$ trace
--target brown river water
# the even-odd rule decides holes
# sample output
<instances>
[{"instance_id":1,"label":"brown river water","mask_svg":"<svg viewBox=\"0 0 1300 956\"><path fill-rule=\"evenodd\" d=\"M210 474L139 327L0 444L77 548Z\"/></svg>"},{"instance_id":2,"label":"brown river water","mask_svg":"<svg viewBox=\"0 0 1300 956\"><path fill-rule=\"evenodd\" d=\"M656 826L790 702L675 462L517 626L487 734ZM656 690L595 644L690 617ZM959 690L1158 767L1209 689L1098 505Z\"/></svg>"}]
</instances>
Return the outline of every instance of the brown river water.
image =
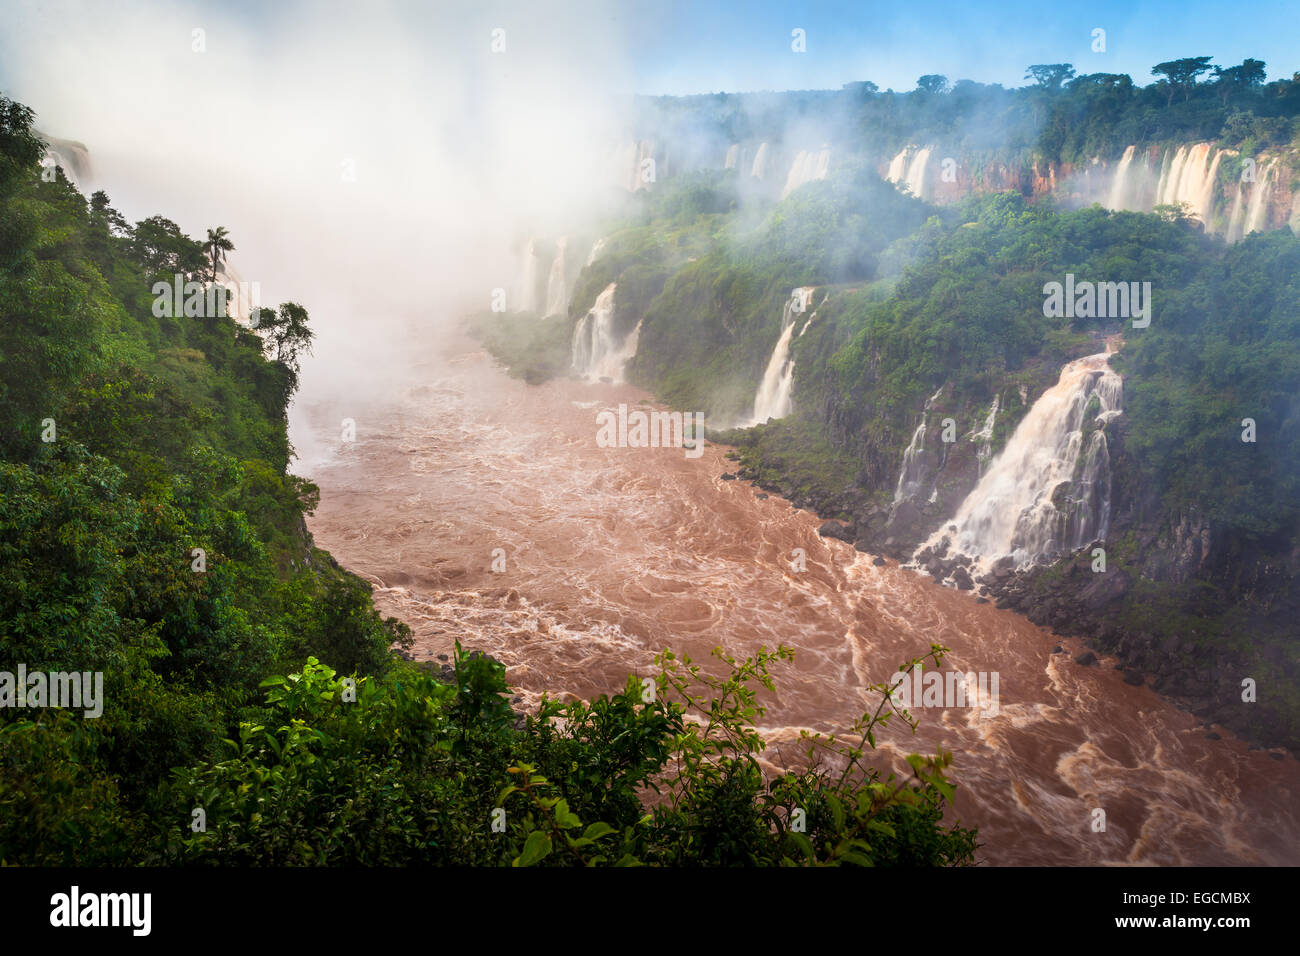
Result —
<instances>
[{"instance_id":1,"label":"brown river water","mask_svg":"<svg viewBox=\"0 0 1300 956\"><path fill-rule=\"evenodd\" d=\"M1147 688L1126 685L1108 657L1096 668L1072 663L1083 646L890 562L881 568L847 544L818 537L819 518L743 482L719 479L734 467L719 445L692 459L680 448L604 448L597 446L597 412L650 399L633 386L558 381L535 387L508 378L473 344L453 338L440 357L413 357L406 371L389 377L389 398L345 405L339 400L306 406L293 438L304 454L296 469L320 484L322 503L309 525L318 545L374 584L377 607L411 625L419 660L451 653L454 640L497 657L528 707L544 692L590 697L621 691L629 673L652 674L654 655L665 646L704 661L716 645L742 657L783 642L796 650L795 660L775 666L776 690L760 723L771 763L797 762L799 730L837 732L879 699L865 686L887 680L904 658L923 655L933 641L952 649L943 669L999 673L997 715L968 707L920 708L917 733L898 722L879 741L882 767L909 752L953 751L957 797L948 819L980 827L980 861L989 864L1300 864L1300 765L1289 756L1279 762L1231 737L1209 741L1198 721ZM343 417L356 420L356 441L339 440ZM1094 808L1105 809L1106 832L1093 832ZM497 547L505 551L505 572L491 570ZM795 548L806 551L806 571L793 569Z\"/></svg>"}]
</instances>

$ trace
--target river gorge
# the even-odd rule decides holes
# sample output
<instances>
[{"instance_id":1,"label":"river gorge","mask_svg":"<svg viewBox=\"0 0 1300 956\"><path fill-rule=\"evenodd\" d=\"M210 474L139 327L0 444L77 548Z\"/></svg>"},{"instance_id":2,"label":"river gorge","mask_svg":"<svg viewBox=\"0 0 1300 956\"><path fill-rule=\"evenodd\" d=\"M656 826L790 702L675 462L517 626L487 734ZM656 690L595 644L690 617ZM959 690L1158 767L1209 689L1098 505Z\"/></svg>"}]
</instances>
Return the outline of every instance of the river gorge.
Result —
<instances>
[{"instance_id":1,"label":"river gorge","mask_svg":"<svg viewBox=\"0 0 1300 956\"><path fill-rule=\"evenodd\" d=\"M387 394L362 404L320 400L303 408L293 438L303 457L296 468L321 486L321 503L309 525L317 544L374 585L377 608L410 624L420 661L451 654L455 641L503 661L520 710L534 708L542 694L590 697L621 691L628 674L650 675L655 654L666 647L704 661L716 645L739 657L784 643L796 649L795 660L775 667L776 692L760 697L768 711L759 723L772 767L800 761L800 730L836 733L878 700L865 687L889 679L902 659L923 655L933 642L951 648L943 669L1001 675L997 712L958 707L917 707L918 732L895 722L878 741L881 764L940 746L953 752L957 795L949 817L980 828L979 861L988 864L1254 865L1291 863L1300 855L1300 764L1210 729L1147 687L1130 687L1108 657L1091 667L1073 662L1084 646L924 575L818 535L819 518L726 473L734 469L723 446L710 444L698 458L673 448L601 448L597 442L597 413L623 404L648 406L651 396L633 386L562 379L534 386L509 378L470 340L430 334L409 349L409 368L386 370ZM338 440L341 419L355 419L356 441ZM1097 808L1105 811L1105 829L1095 828Z\"/></svg>"}]
</instances>

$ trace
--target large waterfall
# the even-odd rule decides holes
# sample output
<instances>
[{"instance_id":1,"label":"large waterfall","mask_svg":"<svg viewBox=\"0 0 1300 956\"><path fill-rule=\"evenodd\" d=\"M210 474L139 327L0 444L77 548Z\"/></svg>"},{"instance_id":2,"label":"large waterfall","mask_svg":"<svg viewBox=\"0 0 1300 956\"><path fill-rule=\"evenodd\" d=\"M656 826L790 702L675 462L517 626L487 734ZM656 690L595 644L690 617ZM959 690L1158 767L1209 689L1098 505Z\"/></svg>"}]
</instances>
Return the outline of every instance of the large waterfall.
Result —
<instances>
[{"instance_id":1,"label":"large waterfall","mask_svg":"<svg viewBox=\"0 0 1300 956\"><path fill-rule=\"evenodd\" d=\"M1063 368L1058 383L1043 394L1020 422L1008 443L958 509L956 516L933 535L923 548L939 554L945 547L971 558L983 571L1001 557L1010 556L1018 567L1045 562L1105 537L1110 521L1110 468L1104 425L1122 410L1122 378L1109 368L1109 352L1073 361Z\"/></svg>"},{"instance_id":2,"label":"large waterfall","mask_svg":"<svg viewBox=\"0 0 1300 956\"><path fill-rule=\"evenodd\" d=\"M1149 212L1158 204L1185 203L1192 216L1200 221L1209 233L1222 233L1227 241L1236 242L1251 231L1269 229L1269 202L1277 177L1278 160L1261 160L1255 182L1239 181L1220 188L1217 183L1219 170L1225 157L1236 160L1236 151L1217 149L1209 142L1168 149L1153 163L1151 154L1132 145L1126 148L1113 173L1105 203L1110 209ZM1232 195L1226 212L1216 215L1216 196L1221 195L1225 201Z\"/></svg>"},{"instance_id":3,"label":"large waterfall","mask_svg":"<svg viewBox=\"0 0 1300 956\"><path fill-rule=\"evenodd\" d=\"M1132 208L1130 204L1134 201L1133 197L1132 170L1136 149L1136 145L1130 145L1125 150L1117 165L1106 205L1112 210L1124 210Z\"/></svg>"},{"instance_id":4,"label":"large waterfall","mask_svg":"<svg viewBox=\"0 0 1300 956\"><path fill-rule=\"evenodd\" d=\"M1214 195L1214 186L1223 151L1214 149L1211 143L1203 143L1192 146L1179 146L1163 171L1157 191L1156 204L1186 203L1193 215L1203 223L1208 223Z\"/></svg>"},{"instance_id":5,"label":"large waterfall","mask_svg":"<svg viewBox=\"0 0 1300 956\"><path fill-rule=\"evenodd\" d=\"M1225 236L1228 242L1236 242L1251 232L1267 229L1269 206L1276 178L1277 159L1268 160L1257 173L1254 182L1238 182L1228 217L1228 224Z\"/></svg>"},{"instance_id":6,"label":"large waterfall","mask_svg":"<svg viewBox=\"0 0 1300 956\"><path fill-rule=\"evenodd\" d=\"M1246 220L1243 235L1268 228L1267 220L1268 206L1277 170L1277 160L1271 160L1252 186L1250 198L1247 207Z\"/></svg>"},{"instance_id":7,"label":"large waterfall","mask_svg":"<svg viewBox=\"0 0 1300 956\"><path fill-rule=\"evenodd\" d=\"M556 253L551 266L547 288L547 297L545 315L556 315L564 313L568 305L568 293L566 267L567 238L560 238L557 243Z\"/></svg>"},{"instance_id":8,"label":"large waterfall","mask_svg":"<svg viewBox=\"0 0 1300 956\"><path fill-rule=\"evenodd\" d=\"M918 148L909 146L900 151L891 161L886 176L887 180L904 187L909 193L918 198L925 198L926 176L929 161L932 151L931 147Z\"/></svg>"},{"instance_id":9,"label":"large waterfall","mask_svg":"<svg viewBox=\"0 0 1300 956\"><path fill-rule=\"evenodd\" d=\"M615 317L614 298L617 283L610 283L597 298L592 308L576 325L571 344L571 363L575 372L582 377L591 380L607 379L616 383L622 382L625 365L636 353L641 323L622 339L617 336L614 321Z\"/></svg>"},{"instance_id":10,"label":"large waterfall","mask_svg":"<svg viewBox=\"0 0 1300 956\"><path fill-rule=\"evenodd\" d=\"M801 287L793 290L783 309L781 334L771 356L756 394L750 424L761 424L772 418L782 418L789 414L794 364L793 358L789 354L790 345L798 315L802 314L810 303L815 287ZM814 313L804 327L811 323Z\"/></svg>"},{"instance_id":11,"label":"large waterfall","mask_svg":"<svg viewBox=\"0 0 1300 956\"><path fill-rule=\"evenodd\" d=\"M826 178L829 168L830 148L824 145L820 151L800 151L796 156L789 171L781 197L783 199L800 186L811 181Z\"/></svg>"},{"instance_id":12,"label":"large waterfall","mask_svg":"<svg viewBox=\"0 0 1300 956\"><path fill-rule=\"evenodd\" d=\"M769 156L769 147L767 142L762 142L759 147L754 158L751 170L751 176L761 180L766 178L768 170Z\"/></svg>"}]
</instances>

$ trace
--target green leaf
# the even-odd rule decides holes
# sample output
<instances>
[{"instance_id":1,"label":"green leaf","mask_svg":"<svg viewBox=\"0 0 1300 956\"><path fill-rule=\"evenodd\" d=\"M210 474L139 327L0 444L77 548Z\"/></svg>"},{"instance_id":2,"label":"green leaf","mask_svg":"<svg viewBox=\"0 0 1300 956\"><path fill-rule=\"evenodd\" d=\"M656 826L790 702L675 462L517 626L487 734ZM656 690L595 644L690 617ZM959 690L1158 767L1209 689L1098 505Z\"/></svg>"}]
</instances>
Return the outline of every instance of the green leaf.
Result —
<instances>
[{"instance_id":1,"label":"green leaf","mask_svg":"<svg viewBox=\"0 0 1300 956\"><path fill-rule=\"evenodd\" d=\"M552 842L550 836L542 831L533 831L527 838L520 856L512 862L512 866L519 867L531 866L547 856L552 851Z\"/></svg>"},{"instance_id":2,"label":"green leaf","mask_svg":"<svg viewBox=\"0 0 1300 956\"><path fill-rule=\"evenodd\" d=\"M556 822L561 828L570 829L581 826L581 820L569 810L567 803L564 799L559 799L555 807L554 814Z\"/></svg>"},{"instance_id":3,"label":"green leaf","mask_svg":"<svg viewBox=\"0 0 1300 956\"><path fill-rule=\"evenodd\" d=\"M608 834L616 832L614 828L608 824L603 822L595 822L587 827L583 834L583 838L589 840L595 840Z\"/></svg>"}]
</instances>

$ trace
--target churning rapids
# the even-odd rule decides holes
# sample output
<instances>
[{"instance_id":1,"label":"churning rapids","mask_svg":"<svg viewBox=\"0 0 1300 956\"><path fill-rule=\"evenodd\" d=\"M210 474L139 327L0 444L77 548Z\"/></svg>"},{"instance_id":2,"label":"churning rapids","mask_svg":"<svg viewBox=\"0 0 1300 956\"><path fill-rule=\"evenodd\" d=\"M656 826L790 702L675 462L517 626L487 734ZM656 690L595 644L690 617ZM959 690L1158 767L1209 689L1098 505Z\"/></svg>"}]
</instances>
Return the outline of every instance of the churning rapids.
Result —
<instances>
[{"instance_id":1,"label":"churning rapids","mask_svg":"<svg viewBox=\"0 0 1300 956\"><path fill-rule=\"evenodd\" d=\"M770 760L799 758L798 730L837 731L867 707L866 685L887 680L901 661L939 642L952 650L942 669L1000 673L1000 706L995 717L972 708L918 709L918 733L896 723L881 739L881 763L940 745L953 751L957 798L949 818L980 827L980 861L993 864L1293 864L1300 862L1300 766L1290 756L1279 762L1231 737L1210 741L1196 720L1148 689L1128 686L1106 658L1100 668L1073 664L1080 645L891 562L881 568L846 544L817 536L818 518L741 481L719 480L730 465L719 446L692 460L676 448L598 448L596 412L649 399L632 386L559 381L533 387L508 378L475 346L458 341L442 357L413 360L409 385L367 405L338 402L307 407L293 437L304 456L298 468L321 486L321 504L310 525L318 544L375 585L378 608L411 624L421 660L451 653L454 639L498 657L528 707L545 691L589 697L622 690L628 673L652 674L654 654L666 645L704 661L716 644L739 656L783 642L797 649L794 663L778 665L763 725ZM355 442L336 440L344 417L356 421ZM1106 832L1092 832L1093 808L1106 810ZM490 570L496 547L506 552L505 573ZM795 548L806 550L807 571L791 568ZM1059 641L1071 654L1050 653Z\"/></svg>"}]
</instances>

